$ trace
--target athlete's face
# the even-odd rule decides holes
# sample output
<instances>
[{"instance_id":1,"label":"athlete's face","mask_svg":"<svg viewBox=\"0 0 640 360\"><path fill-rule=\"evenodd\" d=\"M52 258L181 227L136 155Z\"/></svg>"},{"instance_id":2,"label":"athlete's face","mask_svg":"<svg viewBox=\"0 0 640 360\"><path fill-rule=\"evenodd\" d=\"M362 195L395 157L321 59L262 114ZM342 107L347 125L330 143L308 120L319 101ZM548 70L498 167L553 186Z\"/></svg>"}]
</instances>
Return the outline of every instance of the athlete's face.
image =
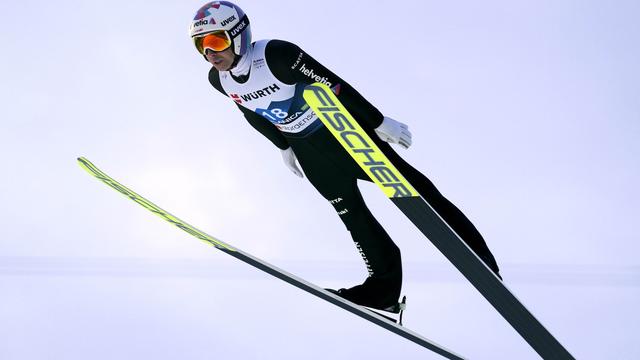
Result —
<instances>
[{"instance_id":1,"label":"athlete's face","mask_svg":"<svg viewBox=\"0 0 640 360\"><path fill-rule=\"evenodd\" d=\"M225 50L219 52L215 52L209 49L206 50L205 58L219 71L228 71L232 65L235 58L235 55L231 47L230 47Z\"/></svg>"}]
</instances>

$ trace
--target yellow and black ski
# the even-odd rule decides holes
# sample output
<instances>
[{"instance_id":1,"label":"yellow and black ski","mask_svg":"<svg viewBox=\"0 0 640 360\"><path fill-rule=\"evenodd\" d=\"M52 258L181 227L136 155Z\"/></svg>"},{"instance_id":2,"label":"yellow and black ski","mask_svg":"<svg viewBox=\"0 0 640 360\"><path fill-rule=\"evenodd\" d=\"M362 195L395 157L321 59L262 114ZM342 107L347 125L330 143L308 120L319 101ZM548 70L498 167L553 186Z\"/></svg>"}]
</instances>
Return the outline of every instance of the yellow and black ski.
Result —
<instances>
[{"instance_id":1,"label":"yellow and black ski","mask_svg":"<svg viewBox=\"0 0 640 360\"><path fill-rule=\"evenodd\" d=\"M99 169L85 158L81 157L77 159L80 166L90 174L109 186L158 216L171 223L189 234L250 265L303 290L371 322L379 326L405 338L448 359L461 360L465 358L396 323L390 318L379 314L366 308L348 301L320 287L227 244L205 233L166 211L120 183Z\"/></svg>"},{"instance_id":2,"label":"yellow and black ski","mask_svg":"<svg viewBox=\"0 0 640 360\"><path fill-rule=\"evenodd\" d=\"M428 203L429 199L422 198L370 138L326 84L315 83L306 87L303 95L306 101L324 124L356 162L381 189L385 194L436 247L471 283L533 348L544 359L565 360L574 358L510 291L502 282L462 240Z\"/></svg>"}]
</instances>

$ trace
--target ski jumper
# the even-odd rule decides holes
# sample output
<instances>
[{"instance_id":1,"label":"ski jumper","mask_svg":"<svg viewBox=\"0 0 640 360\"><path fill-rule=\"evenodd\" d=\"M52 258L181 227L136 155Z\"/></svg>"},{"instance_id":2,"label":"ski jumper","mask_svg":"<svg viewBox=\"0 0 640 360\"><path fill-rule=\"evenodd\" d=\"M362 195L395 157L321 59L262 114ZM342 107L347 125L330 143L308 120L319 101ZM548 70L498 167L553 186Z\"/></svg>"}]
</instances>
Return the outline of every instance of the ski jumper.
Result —
<instances>
[{"instance_id":1,"label":"ski jumper","mask_svg":"<svg viewBox=\"0 0 640 360\"><path fill-rule=\"evenodd\" d=\"M318 62L294 44L279 40L262 40L254 43L252 48L245 56L251 56L251 67L248 75L236 77L229 71L218 71L212 67L209 73L209 80L215 89L234 100L248 122L280 149L292 148L304 172L311 183L326 200L332 205L349 232L367 267L369 275L363 284L346 290L340 295L358 304L379 308L395 304L400 296L402 280L401 254L398 248L367 207L357 186L357 179L371 181L368 177L306 104L302 95L305 86L319 81L330 86L343 104L395 166L465 242L494 272L498 273L498 267L495 260L481 235L461 211L440 194L431 181L401 158L387 143L379 139L373 130L383 122L383 115L350 85Z\"/></svg>"}]
</instances>

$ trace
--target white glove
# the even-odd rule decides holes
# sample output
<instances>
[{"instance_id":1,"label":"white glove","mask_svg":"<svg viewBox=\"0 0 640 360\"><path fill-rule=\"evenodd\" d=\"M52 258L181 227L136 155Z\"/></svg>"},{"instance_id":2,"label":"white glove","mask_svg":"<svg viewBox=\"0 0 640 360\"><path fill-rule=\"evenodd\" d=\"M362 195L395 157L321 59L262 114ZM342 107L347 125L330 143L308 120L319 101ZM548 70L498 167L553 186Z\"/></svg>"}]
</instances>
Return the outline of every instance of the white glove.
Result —
<instances>
[{"instance_id":1,"label":"white glove","mask_svg":"<svg viewBox=\"0 0 640 360\"><path fill-rule=\"evenodd\" d=\"M301 178L303 178L303 174L301 170L299 169L296 163L297 158L296 157L294 152L291 147L290 147L285 150L281 150L282 157L285 164L295 175Z\"/></svg>"},{"instance_id":2,"label":"white glove","mask_svg":"<svg viewBox=\"0 0 640 360\"><path fill-rule=\"evenodd\" d=\"M376 134L384 141L390 143L396 143L403 147L406 149L410 148L412 136L409 130L408 131L408 126L391 118L385 116L383 121L381 125L375 129Z\"/></svg>"}]
</instances>

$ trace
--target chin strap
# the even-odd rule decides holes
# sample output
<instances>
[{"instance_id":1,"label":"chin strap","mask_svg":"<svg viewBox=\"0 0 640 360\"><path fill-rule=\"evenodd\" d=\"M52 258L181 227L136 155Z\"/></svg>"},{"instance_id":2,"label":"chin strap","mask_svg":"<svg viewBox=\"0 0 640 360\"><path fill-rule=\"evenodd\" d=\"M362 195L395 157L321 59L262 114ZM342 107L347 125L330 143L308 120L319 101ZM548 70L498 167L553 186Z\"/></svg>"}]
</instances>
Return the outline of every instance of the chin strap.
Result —
<instances>
[{"instance_id":1,"label":"chin strap","mask_svg":"<svg viewBox=\"0 0 640 360\"><path fill-rule=\"evenodd\" d=\"M234 70L237 65L239 62L243 57L239 56L234 54L234 60L231 65L229 69L229 71ZM240 75L242 74L238 74L236 75Z\"/></svg>"},{"instance_id":2,"label":"chin strap","mask_svg":"<svg viewBox=\"0 0 640 360\"><path fill-rule=\"evenodd\" d=\"M241 76L245 76L249 74L251 67L252 53L253 47L250 45L244 55L240 56L236 55L233 63L230 68L232 74L237 77Z\"/></svg>"}]
</instances>

